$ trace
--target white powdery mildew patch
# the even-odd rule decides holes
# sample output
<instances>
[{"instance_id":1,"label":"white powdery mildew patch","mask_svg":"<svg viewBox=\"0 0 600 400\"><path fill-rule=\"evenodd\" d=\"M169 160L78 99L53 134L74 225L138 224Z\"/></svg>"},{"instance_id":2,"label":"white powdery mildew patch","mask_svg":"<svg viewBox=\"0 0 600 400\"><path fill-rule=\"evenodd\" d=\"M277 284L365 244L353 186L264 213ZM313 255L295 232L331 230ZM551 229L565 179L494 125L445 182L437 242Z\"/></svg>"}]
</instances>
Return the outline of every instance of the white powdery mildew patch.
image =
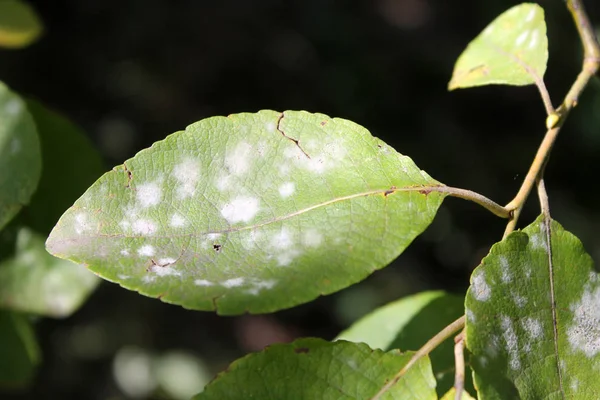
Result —
<instances>
[{"instance_id":1,"label":"white powdery mildew patch","mask_svg":"<svg viewBox=\"0 0 600 400\"><path fill-rule=\"evenodd\" d=\"M128 275L123 274L119 274L117 275L118 279L122 280L126 280L130 278L130 276Z\"/></svg>"},{"instance_id":2,"label":"white powdery mildew patch","mask_svg":"<svg viewBox=\"0 0 600 400\"><path fill-rule=\"evenodd\" d=\"M282 198L286 198L292 195L295 191L295 184L292 182L286 182L279 187L279 193Z\"/></svg>"},{"instance_id":3,"label":"white powdery mildew patch","mask_svg":"<svg viewBox=\"0 0 600 400\"><path fill-rule=\"evenodd\" d=\"M270 122L266 124L265 123L265 128L267 131L268 132L273 133L275 131L276 127L276 126L275 122Z\"/></svg>"},{"instance_id":4,"label":"white powdery mildew patch","mask_svg":"<svg viewBox=\"0 0 600 400\"><path fill-rule=\"evenodd\" d=\"M255 217L259 210L259 199L257 198L244 196L240 196L225 205L221 208L221 214L229 223L246 222L250 222Z\"/></svg>"},{"instance_id":5,"label":"white powdery mildew patch","mask_svg":"<svg viewBox=\"0 0 600 400\"><path fill-rule=\"evenodd\" d=\"M539 34L540 36L539 29L538 31L537 29L532 32L530 41L528 47L530 49L534 49L535 47L538 43L539 39Z\"/></svg>"},{"instance_id":6,"label":"white powdery mildew patch","mask_svg":"<svg viewBox=\"0 0 600 400\"><path fill-rule=\"evenodd\" d=\"M130 254L130 253L129 249L124 249L120 251L120 254L124 256L129 256Z\"/></svg>"},{"instance_id":7,"label":"white powdery mildew patch","mask_svg":"<svg viewBox=\"0 0 600 400\"><path fill-rule=\"evenodd\" d=\"M187 158L174 167L172 174L180 185L177 188L177 195L180 200L194 195L200 177L201 165L198 160L191 158Z\"/></svg>"},{"instance_id":8,"label":"white powdery mildew patch","mask_svg":"<svg viewBox=\"0 0 600 400\"><path fill-rule=\"evenodd\" d=\"M75 215L75 231L77 234L81 234L90 230L92 225L87 214L81 212Z\"/></svg>"},{"instance_id":9,"label":"white powdery mildew patch","mask_svg":"<svg viewBox=\"0 0 600 400\"><path fill-rule=\"evenodd\" d=\"M226 280L222 282L221 281L221 286L228 288L230 288L239 287L243 285L245 281L243 277L237 277L239 278L234 278Z\"/></svg>"},{"instance_id":10,"label":"white powdery mildew patch","mask_svg":"<svg viewBox=\"0 0 600 400\"><path fill-rule=\"evenodd\" d=\"M466 311L466 317L467 321L471 323L475 323L476 321L476 317L472 310L467 308Z\"/></svg>"},{"instance_id":11,"label":"white powdery mildew patch","mask_svg":"<svg viewBox=\"0 0 600 400\"><path fill-rule=\"evenodd\" d=\"M217 239L223 235L220 233L209 233L208 235L207 233L207 238L209 241L213 241Z\"/></svg>"},{"instance_id":12,"label":"white powdery mildew patch","mask_svg":"<svg viewBox=\"0 0 600 400\"><path fill-rule=\"evenodd\" d=\"M161 200L163 195L163 191L159 183L160 182L149 182L137 186L136 191L136 197L138 202L142 208L146 208L158 205Z\"/></svg>"},{"instance_id":13,"label":"white powdery mildew patch","mask_svg":"<svg viewBox=\"0 0 600 400\"><path fill-rule=\"evenodd\" d=\"M543 337L543 331L541 322L539 320L528 317L520 321L523 327L531 339L537 339Z\"/></svg>"},{"instance_id":14,"label":"white powdery mildew patch","mask_svg":"<svg viewBox=\"0 0 600 400\"><path fill-rule=\"evenodd\" d=\"M250 168L252 159L253 147L246 142L242 141L243 142L238 143L234 149L230 151L228 151L225 157L225 166L231 174L238 176L242 175L248 172Z\"/></svg>"},{"instance_id":15,"label":"white powdery mildew patch","mask_svg":"<svg viewBox=\"0 0 600 400\"><path fill-rule=\"evenodd\" d=\"M137 253L141 256L146 256L150 257L154 255L155 253L155 249L153 246L149 245L144 245L137 250Z\"/></svg>"},{"instance_id":16,"label":"white powdery mildew patch","mask_svg":"<svg viewBox=\"0 0 600 400\"><path fill-rule=\"evenodd\" d=\"M148 219L138 219L132 223L132 229L134 233L144 235L151 235L157 232L157 228L156 224L152 221Z\"/></svg>"},{"instance_id":17,"label":"white powdery mildew patch","mask_svg":"<svg viewBox=\"0 0 600 400\"><path fill-rule=\"evenodd\" d=\"M499 258L501 269L502 274L501 277L502 282L506 283L510 283L512 281L512 277L510 273L510 266L508 262L508 259L504 256L500 256Z\"/></svg>"},{"instance_id":18,"label":"white powdery mildew patch","mask_svg":"<svg viewBox=\"0 0 600 400\"><path fill-rule=\"evenodd\" d=\"M175 268L169 267L165 267L156 265L152 265L148 270L150 272L160 277L171 276L181 276L181 272L174 269Z\"/></svg>"},{"instance_id":19,"label":"white powdery mildew patch","mask_svg":"<svg viewBox=\"0 0 600 400\"><path fill-rule=\"evenodd\" d=\"M567 330L567 334L569 342L573 351L582 351L589 359L597 355L600 350L600 288L597 288L593 291L587 286L580 301L570 306L570 310L574 313L572 324Z\"/></svg>"},{"instance_id":20,"label":"white powdery mildew patch","mask_svg":"<svg viewBox=\"0 0 600 400\"><path fill-rule=\"evenodd\" d=\"M314 229L308 229L302 236L302 244L310 248L314 248L318 247L322 244L323 240L323 235L318 231Z\"/></svg>"},{"instance_id":21,"label":"white powdery mildew patch","mask_svg":"<svg viewBox=\"0 0 600 400\"><path fill-rule=\"evenodd\" d=\"M514 329L512 321L508 316L501 316L501 328L503 332L503 337L505 341L505 347L509 357L509 363L510 367L514 370L518 370L521 366L519 356L519 349L517 336Z\"/></svg>"},{"instance_id":22,"label":"white powdery mildew patch","mask_svg":"<svg viewBox=\"0 0 600 400\"><path fill-rule=\"evenodd\" d=\"M160 266L164 266L168 265L173 264L177 261L175 258L167 257L166 258L162 258L157 261L157 264Z\"/></svg>"},{"instance_id":23,"label":"white powdery mildew patch","mask_svg":"<svg viewBox=\"0 0 600 400\"><path fill-rule=\"evenodd\" d=\"M485 273L482 269L477 274L473 276L473 280L472 284L473 288L472 293L476 300L481 301L486 301L490 299L491 295L491 288L487 283L485 279Z\"/></svg>"},{"instance_id":24,"label":"white powdery mildew patch","mask_svg":"<svg viewBox=\"0 0 600 400\"><path fill-rule=\"evenodd\" d=\"M170 226L173 227L183 227L186 225L186 221L184 217L179 214L176 213L172 215L170 219Z\"/></svg>"},{"instance_id":25,"label":"white powdery mildew patch","mask_svg":"<svg viewBox=\"0 0 600 400\"><path fill-rule=\"evenodd\" d=\"M300 255L300 250L294 246L294 242L293 235L286 228L282 228L280 232L272 236L271 241L271 246L273 250L278 250L278 252L274 254L275 257L279 266L286 266L290 264L294 259Z\"/></svg>"},{"instance_id":26,"label":"white powdery mildew patch","mask_svg":"<svg viewBox=\"0 0 600 400\"><path fill-rule=\"evenodd\" d=\"M522 296L518 294L512 293L512 298L514 302L517 307L521 308L525 306L527 303L528 302L527 298Z\"/></svg>"},{"instance_id":27,"label":"white powdery mildew patch","mask_svg":"<svg viewBox=\"0 0 600 400\"><path fill-rule=\"evenodd\" d=\"M193 283L197 286L206 287L213 286L214 284L213 282L203 279L196 279Z\"/></svg>"},{"instance_id":28,"label":"white powdery mildew patch","mask_svg":"<svg viewBox=\"0 0 600 400\"><path fill-rule=\"evenodd\" d=\"M246 292L252 295L257 295L262 291L271 289L276 285L277 281L273 280L254 280L250 283L250 287Z\"/></svg>"},{"instance_id":29,"label":"white powdery mildew patch","mask_svg":"<svg viewBox=\"0 0 600 400\"><path fill-rule=\"evenodd\" d=\"M524 31L518 36L515 42L516 46L520 46L524 43L526 39L529 35L529 31Z\"/></svg>"}]
</instances>

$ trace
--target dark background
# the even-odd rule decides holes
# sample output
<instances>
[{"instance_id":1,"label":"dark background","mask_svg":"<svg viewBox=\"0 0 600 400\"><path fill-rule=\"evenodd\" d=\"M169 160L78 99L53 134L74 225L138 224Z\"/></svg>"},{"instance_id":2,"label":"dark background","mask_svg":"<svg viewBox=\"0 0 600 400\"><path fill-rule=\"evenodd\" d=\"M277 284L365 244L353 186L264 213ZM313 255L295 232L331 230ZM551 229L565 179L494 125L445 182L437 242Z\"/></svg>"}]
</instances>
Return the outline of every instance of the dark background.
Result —
<instances>
[{"instance_id":1,"label":"dark background","mask_svg":"<svg viewBox=\"0 0 600 400\"><path fill-rule=\"evenodd\" d=\"M323 0L257 0L185 1L131 0L123 1L31 1L46 25L45 35L33 46L19 51L0 51L0 79L16 91L36 98L80 123L103 156L109 169L159 139L205 117L266 109L301 109L353 120L416 161L417 165L443 183L479 192L502 204L509 202L518 189L544 133L544 109L536 88L495 86L451 92L445 90L456 58L472 38L500 13L518 2L502 0L379 0L345 1ZM303 306L266 316L218 317L210 313L188 311L103 283L76 315L64 320L40 319L37 329L45 360L30 390L5 395L12 398L101 399L128 397L114 380L114 358L128 348L156 355L179 349L194 355L206 366L208 378L235 359L274 341L286 341L298 336L316 336L330 339L373 307L420 290L443 288L460 294L466 290L470 272L492 244L500 239L506 223L470 202L447 199L433 225L393 264L354 287ZM600 259L598 195L596 154L600 151L600 85L593 81L562 131L547 170L546 181L554 218L581 238L589 253ZM545 79L556 107L574 80L581 64L581 51L573 24L562 0L539 1L546 12L550 50L549 66ZM530 223L540 210L533 195L519 225ZM586 4L592 21L600 23L600 3L588 0ZM160 388L147 397L168 398Z\"/></svg>"}]
</instances>

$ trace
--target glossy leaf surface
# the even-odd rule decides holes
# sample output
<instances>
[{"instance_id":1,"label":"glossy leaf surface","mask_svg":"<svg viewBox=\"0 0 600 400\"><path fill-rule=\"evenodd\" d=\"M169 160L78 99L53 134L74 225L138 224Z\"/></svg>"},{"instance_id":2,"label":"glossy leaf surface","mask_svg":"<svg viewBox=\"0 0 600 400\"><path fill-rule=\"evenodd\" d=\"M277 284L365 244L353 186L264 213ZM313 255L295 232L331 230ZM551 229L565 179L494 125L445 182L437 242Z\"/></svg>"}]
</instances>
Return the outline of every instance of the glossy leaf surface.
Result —
<instances>
[{"instance_id":1,"label":"glossy leaf surface","mask_svg":"<svg viewBox=\"0 0 600 400\"><path fill-rule=\"evenodd\" d=\"M464 297L450 294L440 291L429 291L420 293L403 298L379 308L357 321L349 328L340 334L337 339L366 343L372 348L378 348L386 351L394 349L415 351L422 347L429 339L464 314ZM454 385L454 344L452 340L447 340L430 353L431 364L437 380L437 388L438 394L442 395ZM467 377L469 389L471 386L469 377Z\"/></svg>"},{"instance_id":2,"label":"glossy leaf surface","mask_svg":"<svg viewBox=\"0 0 600 400\"><path fill-rule=\"evenodd\" d=\"M155 144L101 177L61 218L47 241L47 248L52 254L84 264L103 277L144 294L189 308L229 314L270 312L302 303L349 286L391 262L430 224L445 195L435 191L444 186L418 169L411 159L398 153L363 128L349 121L305 112L285 112L263 111L256 114L240 114L203 120Z\"/></svg>"},{"instance_id":3,"label":"glossy leaf surface","mask_svg":"<svg viewBox=\"0 0 600 400\"><path fill-rule=\"evenodd\" d=\"M472 362L480 399L497 399L518 398L523 399L596 398L600 390L597 367L600 363L600 279L580 241L556 222L548 223L541 217L522 231L513 233L492 247L490 253L472 275L472 283L467 296L466 345L473 355Z\"/></svg>"},{"instance_id":4,"label":"glossy leaf surface","mask_svg":"<svg viewBox=\"0 0 600 400\"><path fill-rule=\"evenodd\" d=\"M24 101L0 82L0 230L19 212L24 205L28 204L38 184L41 171L41 161L40 146L34 122L25 105Z\"/></svg>"},{"instance_id":5,"label":"glossy leaf surface","mask_svg":"<svg viewBox=\"0 0 600 400\"><path fill-rule=\"evenodd\" d=\"M376 395L388 381L392 379L411 358L412 353L401 354L396 351L386 353L380 350L372 350L367 345L341 341L331 343L320 339L299 339L292 344L279 344L271 346L259 353L249 355L233 363L227 370L216 377L195 400L220 400L249 399L253 398L266 400L319 399L326 400L369 399ZM437 398L435 391L435 381L432 374L429 360L425 357L417 362L391 389L383 394L380 399L424 400Z\"/></svg>"},{"instance_id":6,"label":"glossy leaf surface","mask_svg":"<svg viewBox=\"0 0 600 400\"><path fill-rule=\"evenodd\" d=\"M455 65L449 89L464 88L493 84L502 84L522 86L534 83L538 80L542 80L545 73L548 57L548 47L543 9L539 5L531 3L524 3L513 7L502 14L484 29L468 46L458 59Z\"/></svg>"}]
</instances>

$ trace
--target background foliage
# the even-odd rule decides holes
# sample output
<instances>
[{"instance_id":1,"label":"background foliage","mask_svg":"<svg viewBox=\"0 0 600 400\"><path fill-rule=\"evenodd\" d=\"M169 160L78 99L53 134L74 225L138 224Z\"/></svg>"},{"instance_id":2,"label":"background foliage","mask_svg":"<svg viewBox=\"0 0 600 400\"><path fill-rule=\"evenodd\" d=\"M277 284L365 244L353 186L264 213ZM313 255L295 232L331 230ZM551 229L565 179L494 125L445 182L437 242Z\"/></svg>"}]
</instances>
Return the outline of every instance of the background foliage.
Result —
<instances>
[{"instance_id":1,"label":"background foliage","mask_svg":"<svg viewBox=\"0 0 600 400\"><path fill-rule=\"evenodd\" d=\"M444 183L476 190L503 204L515 193L544 132L544 112L535 87L489 87L449 93L445 90L455 59L470 40L494 17L517 2L498 0L483 2L465 0L460 6L439 0L318 1L267 1L178 2L138 1L76 2L76 1L31 2L45 24L45 34L36 45L22 50L0 50L0 79L22 94L39 99L80 124L100 150L108 168L190 123L206 117L262 109L302 109L350 119L364 126ZM330 339L373 307L420 290L442 288L459 293L465 292L471 270L503 232L504 222L468 203L448 200L428 231L393 264L354 288L297 308L267 316L220 318L213 314L187 311L123 290L116 285L102 284L77 314L66 320L41 319L36 327L44 360L30 390L0 394L8 399L48 396L85 398L175 396L167 383L158 380L173 358L184 357L197 373L207 379L246 352L259 350L266 344L308 335ZM594 158L600 147L599 85L593 82L565 127L546 174L554 218L579 237L590 254L599 262L600 248L593 229L600 221L596 187L589 185L598 170ZM546 85L559 101L581 66L579 44L563 2L544 2L550 47ZM586 1L591 20L600 22L600 5ZM532 210L521 217L523 227L538 214L534 199ZM136 377L123 378L131 370L137 371Z\"/></svg>"}]
</instances>

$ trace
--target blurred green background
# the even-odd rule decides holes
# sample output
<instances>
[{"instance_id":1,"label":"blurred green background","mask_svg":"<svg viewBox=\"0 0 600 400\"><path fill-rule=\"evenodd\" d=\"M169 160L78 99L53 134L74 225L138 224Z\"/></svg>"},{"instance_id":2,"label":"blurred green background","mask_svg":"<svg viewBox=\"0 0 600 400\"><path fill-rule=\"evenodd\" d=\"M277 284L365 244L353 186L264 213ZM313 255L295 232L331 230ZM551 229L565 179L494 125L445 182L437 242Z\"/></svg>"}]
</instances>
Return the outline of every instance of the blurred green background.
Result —
<instances>
[{"instance_id":1,"label":"blurred green background","mask_svg":"<svg viewBox=\"0 0 600 400\"><path fill-rule=\"evenodd\" d=\"M472 38L501 12L518 3L511 1L376 0L346 1L320 0L172 0L38 1L30 1L45 23L45 33L39 42L23 50L0 50L0 78L14 90L37 99L58 110L83 127L105 159L107 170L154 142L204 117L264 109L301 109L353 120L416 161L417 165L445 184L475 190L505 205L517 191L544 133L544 109L535 87L486 87L448 93L446 87L456 58ZM3 399L49 398L60 399L185 398L236 358L274 342L289 341L300 336L316 336L330 339L372 308L411 293L429 289L443 289L463 294L471 271L493 243L501 238L505 223L474 204L448 198L431 227L396 262L354 287L296 308L264 316L218 317L212 313L192 312L103 283L76 315L64 320L40 319L36 325L44 360L30 389L0 393ZM548 167L546 181L554 218L579 237L597 262L600 257L600 243L595 232L600 225L597 155L600 151L600 83L594 80L564 127ZM556 107L575 78L581 63L580 44L563 0L538 1L546 12L550 51L546 82ZM532 221L540 210L533 196L521 220L521 227ZM600 25L600 3L589 0L585 3L592 20Z\"/></svg>"}]
</instances>

